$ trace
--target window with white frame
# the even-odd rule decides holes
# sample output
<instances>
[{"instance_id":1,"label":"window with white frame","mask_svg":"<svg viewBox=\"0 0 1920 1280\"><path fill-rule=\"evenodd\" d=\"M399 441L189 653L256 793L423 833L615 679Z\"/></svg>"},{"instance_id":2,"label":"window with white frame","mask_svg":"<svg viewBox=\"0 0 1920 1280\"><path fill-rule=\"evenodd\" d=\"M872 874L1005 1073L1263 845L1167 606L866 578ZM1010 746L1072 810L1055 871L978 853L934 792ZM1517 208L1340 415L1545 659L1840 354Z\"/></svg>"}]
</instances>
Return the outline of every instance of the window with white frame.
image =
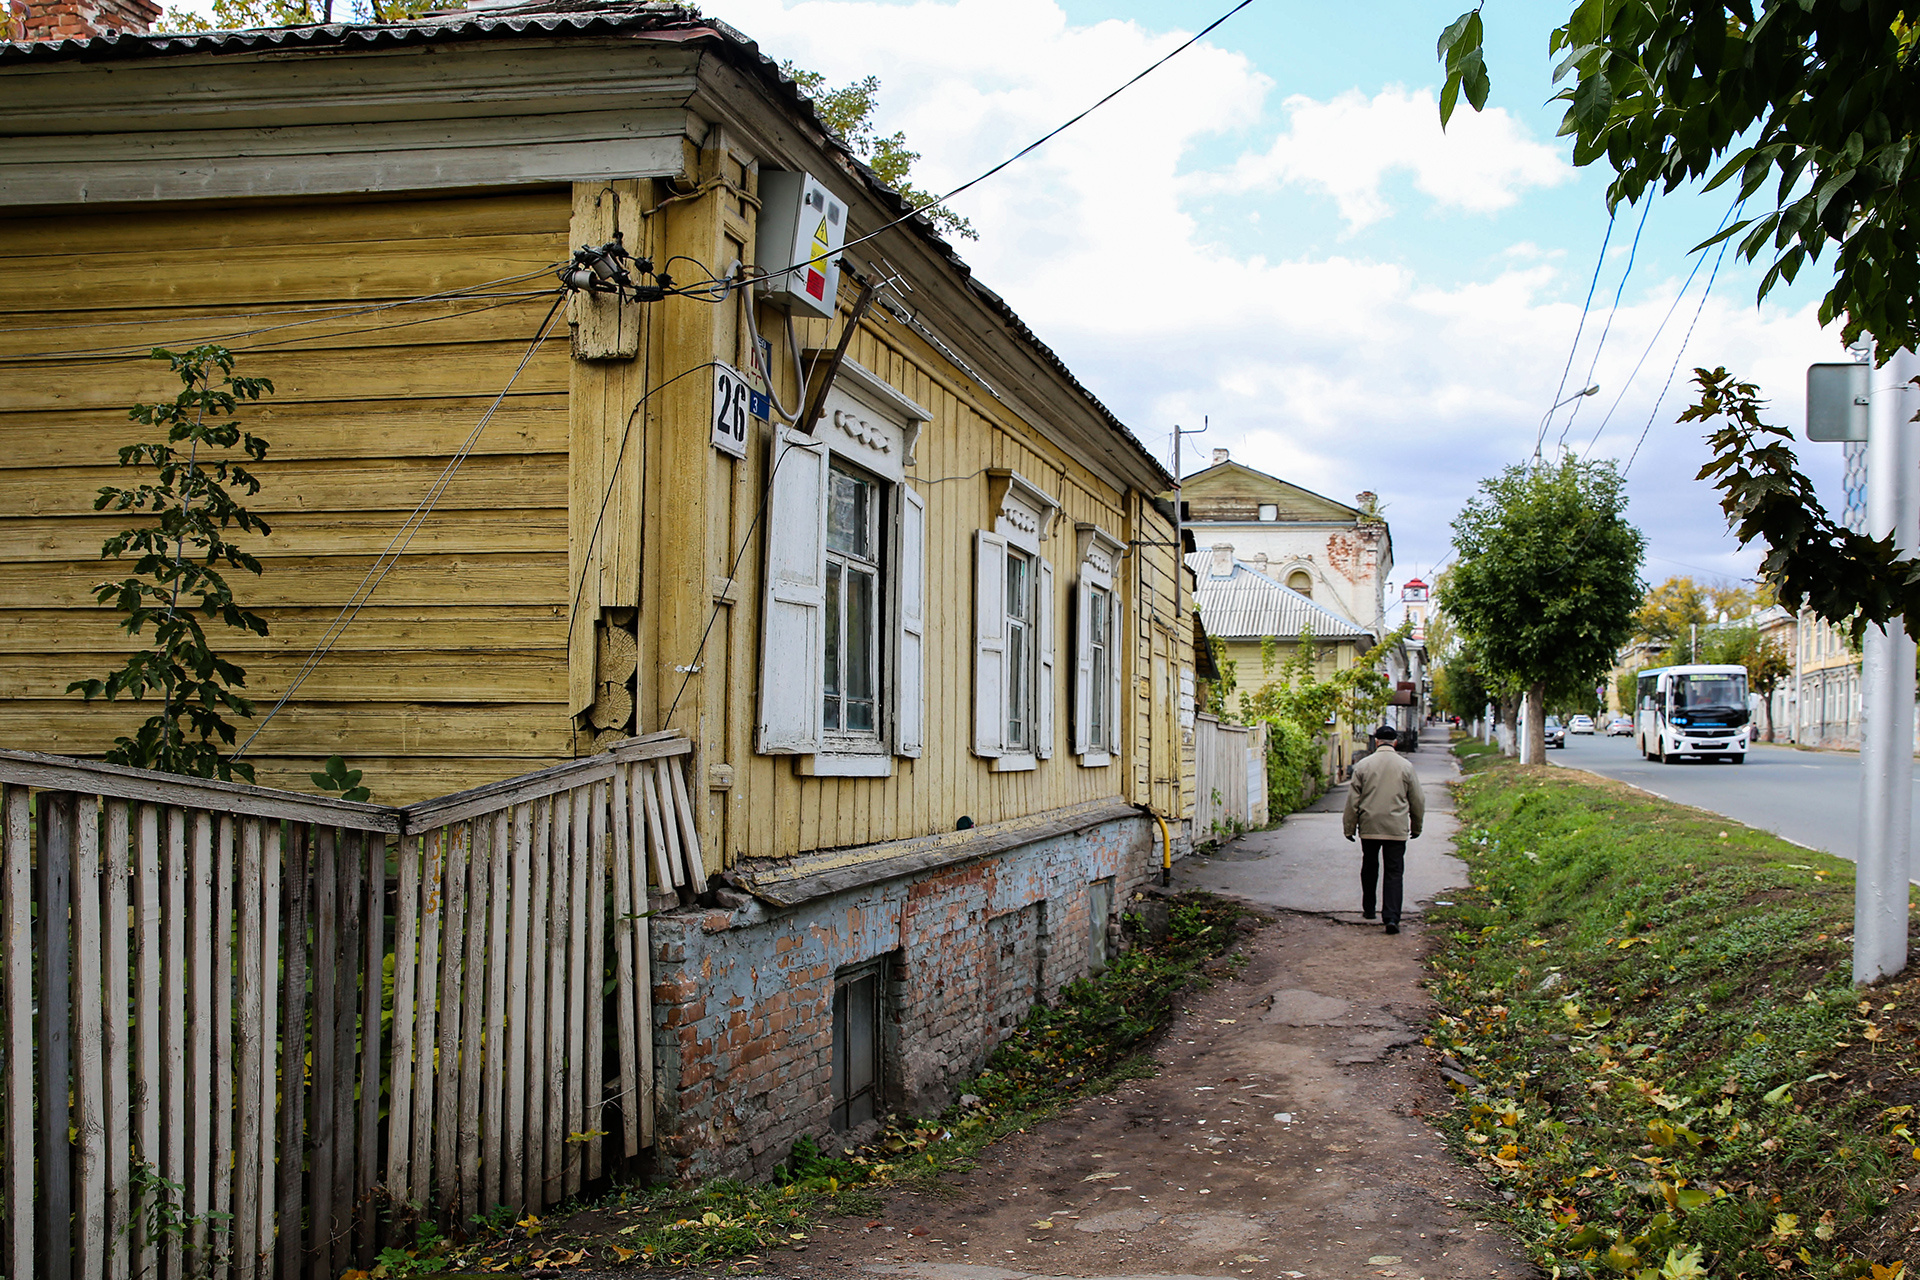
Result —
<instances>
[{"instance_id":1,"label":"window with white frame","mask_svg":"<svg viewBox=\"0 0 1920 1280\"><path fill-rule=\"evenodd\" d=\"M1115 590L1115 576L1126 545L1094 524L1077 524L1078 570L1075 594L1074 631L1076 662L1073 692L1074 752L1084 767L1108 766L1119 749L1122 699L1121 661L1124 618Z\"/></svg>"},{"instance_id":2,"label":"window with white frame","mask_svg":"<svg viewBox=\"0 0 1920 1280\"><path fill-rule=\"evenodd\" d=\"M1053 753L1056 612L1053 568L1041 551L1059 511L1059 504L1043 490L1011 471L989 470L989 508L994 512L993 527L976 533L974 683L976 755L990 759L996 772L1031 769Z\"/></svg>"},{"instance_id":3,"label":"window with white frame","mask_svg":"<svg viewBox=\"0 0 1920 1280\"><path fill-rule=\"evenodd\" d=\"M767 509L757 752L795 756L797 772L817 776L891 776L895 756L919 757L924 739L925 506L905 474L926 411L853 362L847 361L812 438L786 426L775 430Z\"/></svg>"}]
</instances>

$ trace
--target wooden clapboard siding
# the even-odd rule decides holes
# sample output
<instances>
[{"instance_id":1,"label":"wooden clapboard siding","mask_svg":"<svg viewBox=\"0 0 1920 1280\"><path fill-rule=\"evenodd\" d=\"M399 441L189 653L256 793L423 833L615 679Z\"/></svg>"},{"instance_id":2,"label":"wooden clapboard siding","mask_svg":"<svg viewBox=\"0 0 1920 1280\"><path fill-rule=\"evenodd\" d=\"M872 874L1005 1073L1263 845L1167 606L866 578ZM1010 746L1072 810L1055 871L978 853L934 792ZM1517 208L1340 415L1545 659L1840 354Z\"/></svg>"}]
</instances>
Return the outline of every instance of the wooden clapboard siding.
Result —
<instances>
[{"instance_id":1,"label":"wooden clapboard siding","mask_svg":"<svg viewBox=\"0 0 1920 1280\"><path fill-rule=\"evenodd\" d=\"M99 487L133 482L114 452L147 434L126 418L130 403L172 397L179 384L158 361L128 357L148 346L218 338L237 352L240 373L271 378L276 392L237 416L271 445L251 507L274 526L270 536L239 539L262 558L263 575L229 574L239 598L269 619L270 636L218 635L215 643L249 670L247 693L270 707L467 437L523 356L551 301L545 296L371 307L532 273L532 279L484 291L533 293L551 287L550 267L568 255L568 193L554 190L440 198L305 202L189 211L89 212L0 224L0 631L0 741L69 755L98 753L146 716L135 703L85 705L64 686L118 666L130 644L90 591L117 567L98 558L100 542L128 522L92 511ZM539 768L574 754L565 685L569 366L564 324L557 322L366 611L254 746L263 781L310 790L306 774L335 752L364 769L382 801L404 803Z\"/></svg>"}]
</instances>

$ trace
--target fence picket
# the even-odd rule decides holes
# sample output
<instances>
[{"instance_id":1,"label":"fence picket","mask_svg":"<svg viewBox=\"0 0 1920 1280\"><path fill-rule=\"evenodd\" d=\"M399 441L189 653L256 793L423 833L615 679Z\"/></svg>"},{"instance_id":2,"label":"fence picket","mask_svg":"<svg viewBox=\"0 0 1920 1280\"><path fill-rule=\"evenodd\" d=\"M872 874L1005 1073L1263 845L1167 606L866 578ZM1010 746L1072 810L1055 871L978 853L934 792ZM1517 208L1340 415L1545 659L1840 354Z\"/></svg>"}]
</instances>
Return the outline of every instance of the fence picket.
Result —
<instances>
[{"instance_id":1,"label":"fence picket","mask_svg":"<svg viewBox=\"0 0 1920 1280\"><path fill-rule=\"evenodd\" d=\"M315 1256L313 1274L330 1278L345 1268L351 1245L351 1226L354 1214L355 1128L354 1102L355 1062L365 878L360 869L360 833L328 828L335 849L333 877L337 936L333 1022L322 1031L316 1022L316 1033L332 1038L334 1083L330 1092L315 1090L316 1104L332 1113L330 1135L333 1146L331 1162L315 1156L314 1179L328 1183L326 1216L314 1209L315 1220L324 1226L325 1258Z\"/></svg>"},{"instance_id":2,"label":"fence picket","mask_svg":"<svg viewBox=\"0 0 1920 1280\"><path fill-rule=\"evenodd\" d=\"M490 837L489 904L491 914L487 932L487 996L484 1038L485 1068L482 1123L484 1145L481 1158L484 1172L480 1195L483 1208L488 1212L503 1202L502 1135L507 1030L505 1020L507 1003L505 990L509 950L508 923L510 838L508 811L502 810L493 815Z\"/></svg>"},{"instance_id":3,"label":"fence picket","mask_svg":"<svg viewBox=\"0 0 1920 1280\"><path fill-rule=\"evenodd\" d=\"M7 1273L15 1277L32 1277L36 1238L34 1215L19 1208L35 1204L34 1094L33 989L31 803L28 788L8 784L4 792L4 865L0 872L0 893L4 894L5 994L6 1033L5 1052L5 1197L13 1211L5 1215Z\"/></svg>"},{"instance_id":4,"label":"fence picket","mask_svg":"<svg viewBox=\"0 0 1920 1280\"><path fill-rule=\"evenodd\" d=\"M162 985L161 1066L161 1148L163 1155L158 1171L170 1181L180 1182L185 1172L188 1146L186 987L187 873L187 811L171 805L164 810L161 888ZM183 1274L185 1242L175 1233L169 1233L164 1249L164 1272L169 1277Z\"/></svg>"},{"instance_id":5,"label":"fence picket","mask_svg":"<svg viewBox=\"0 0 1920 1280\"><path fill-rule=\"evenodd\" d=\"M633 900L631 870L631 828L628 802L631 766L620 765L611 782L610 808L614 849L613 868L613 904L616 946L616 1031L620 1070L618 1079L624 1153L628 1158L639 1154L637 1091L635 1006L633 996L635 973L631 922L636 910Z\"/></svg>"},{"instance_id":6,"label":"fence picket","mask_svg":"<svg viewBox=\"0 0 1920 1280\"><path fill-rule=\"evenodd\" d=\"M189 1059L186 1074L188 1105L188 1167L181 1180L186 1194L186 1212L196 1220L188 1240L188 1272L197 1273L210 1269L213 1166L216 1156L224 1160L226 1149L218 1144L213 1129L217 1123L210 1102L214 1095L214 1076L220 1062L215 1057L214 950L228 950L228 939L214 937L215 902L214 825L212 815L198 809L190 814L187 898L187 998Z\"/></svg>"},{"instance_id":7,"label":"fence picket","mask_svg":"<svg viewBox=\"0 0 1920 1280\"><path fill-rule=\"evenodd\" d=\"M546 980L549 971L548 926L552 871L551 838L553 802L551 797L536 801L533 846L532 930L528 978L528 1038L526 1098L527 1120L524 1145L526 1164L523 1193L529 1212L545 1206L545 1150L547 1017Z\"/></svg>"},{"instance_id":8,"label":"fence picket","mask_svg":"<svg viewBox=\"0 0 1920 1280\"><path fill-rule=\"evenodd\" d=\"M391 1024L390 1091L387 1190L395 1202L396 1222L401 1205L411 1200L411 1133L415 996L417 977L416 949L419 940L418 899L425 841L404 837L399 844L395 923L394 991Z\"/></svg>"},{"instance_id":9,"label":"fence picket","mask_svg":"<svg viewBox=\"0 0 1920 1280\"><path fill-rule=\"evenodd\" d=\"M552 836L551 909L549 951L547 1080L544 1202L551 1204L563 1199L568 1112L565 1088L568 979L568 950L571 900L572 794L564 791L555 797Z\"/></svg>"},{"instance_id":10,"label":"fence picket","mask_svg":"<svg viewBox=\"0 0 1920 1280\"><path fill-rule=\"evenodd\" d=\"M458 1152L459 1222L469 1222L480 1209L480 1123L485 1104L481 1096L486 974L485 950L492 849L492 822L478 818L468 825L472 846L468 861L467 916L458 1055L459 1079L457 1116Z\"/></svg>"},{"instance_id":11,"label":"fence picket","mask_svg":"<svg viewBox=\"0 0 1920 1280\"><path fill-rule=\"evenodd\" d=\"M232 816L220 817L215 854L215 927L220 944L215 949L214 1000L214 1051L217 1063L214 1080L214 1157L212 1210L228 1215L218 1230L226 1235L225 1248L216 1248L215 1280L230 1275L230 1260L234 1251L233 1225L239 1216L233 1197L233 1177L235 1076L233 1044L234 1028L234 954L231 942L236 927L235 904L236 821Z\"/></svg>"},{"instance_id":12,"label":"fence picket","mask_svg":"<svg viewBox=\"0 0 1920 1280\"><path fill-rule=\"evenodd\" d=\"M587 1133L584 1179L598 1179L602 1172L604 1101L604 999L602 994L606 952L605 940L608 822L610 783L596 781L592 785L586 896L585 1077L583 1100L586 1107L582 1132Z\"/></svg>"},{"instance_id":13,"label":"fence picket","mask_svg":"<svg viewBox=\"0 0 1920 1280\"><path fill-rule=\"evenodd\" d=\"M275 1255L278 1194L276 1176L276 1128L280 1032L278 1022L282 915L283 909L282 823L271 819L265 824L260 891L262 899L261 936L263 966L260 1094L257 1103L261 1113L258 1252L260 1280L269 1280Z\"/></svg>"},{"instance_id":14,"label":"fence picket","mask_svg":"<svg viewBox=\"0 0 1920 1280\"><path fill-rule=\"evenodd\" d=\"M283 923L284 955L280 1025L280 1057L284 1081L280 1101L280 1160L278 1169L277 1256L281 1280L300 1280L302 1256L301 1210L304 1188L304 1157L309 966L307 936L312 907L309 828L303 823L290 824L285 838Z\"/></svg>"},{"instance_id":15,"label":"fence picket","mask_svg":"<svg viewBox=\"0 0 1920 1280\"><path fill-rule=\"evenodd\" d=\"M566 1195L575 1195L581 1190L585 1139L573 1136L590 1131L585 1084L585 1023L587 1019L588 901L592 797L598 788L581 787L570 793L573 819L569 858L570 885L568 943L569 973L567 1087L569 1125L564 1162Z\"/></svg>"},{"instance_id":16,"label":"fence picket","mask_svg":"<svg viewBox=\"0 0 1920 1280\"><path fill-rule=\"evenodd\" d=\"M656 884L662 895L672 895L677 884L668 852L656 784L657 779L655 770L645 764L635 765L634 778L640 795L636 803L644 803L649 841Z\"/></svg>"},{"instance_id":17,"label":"fence picket","mask_svg":"<svg viewBox=\"0 0 1920 1280\"><path fill-rule=\"evenodd\" d=\"M675 799L675 807L681 831L681 842L688 880L695 894L705 894L708 888L695 814L689 795L684 769L680 761L670 758L659 761L659 767L670 780Z\"/></svg>"},{"instance_id":18,"label":"fence picket","mask_svg":"<svg viewBox=\"0 0 1920 1280\"><path fill-rule=\"evenodd\" d=\"M71 963L69 910L74 807L71 794L42 792L38 804L38 902L51 905L39 913L38 946L40 977L38 1045L40 1102L39 1147L40 1193L32 1200L40 1215L39 1232L45 1240L43 1276L48 1280L68 1280L72 1268L70 1219L72 1202L68 1107L71 1045L70 991Z\"/></svg>"},{"instance_id":19,"label":"fence picket","mask_svg":"<svg viewBox=\"0 0 1920 1280\"><path fill-rule=\"evenodd\" d=\"M665 857L672 877L671 882L674 889L688 884L686 869L687 864L681 846L680 826L676 809L676 797L669 774L672 761L659 760L654 762L653 787L658 796L661 829L665 839Z\"/></svg>"},{"instance_id":20,"label":"fence picket","mask_svg":"<svg viewBox=\"0 0 1920 1280\"><path fill-rule=\"evenodd\" d=\"M529 961L531 951L528 935L533 915L530 879L533 864L532 835L533 805L516 803L511 812L510 878L512 895L510 920L511 938L507 953L506 1029L508 1038L505 1067L504 1126L500 1201L513 1207L517 1217L528 1209L525 1191L526 1146Z\"/></svg>"},{"instance_id":21,"label":"fence picket","mask_svg":"<svg viewBox=\"0 0 1920 1280\"><path fill-rule=\"evenodd\" d=\"M263 833L261 820L249 817L241 822L239 874L236 878L239 935L237 1023L236 1038L239 1064L235 1089L238 1140L234 1148L234 1195L236 1232L233 1261L238 1280L255 1280L259 1275L262 1125L265 1119L259 1104L264 1056L262 1006L265 1001L262 907Z\"/></svg>"},{"instance_id":22,"label":"fence picket","mask_svg":"<svg viewBox=\"0 0 1920 1280\"><path fill-rule=\"evenodd\" d=\"M443 898L441 975L436 1090L434 1195L428 1207L447 1226L457 1213L459 1192L458 1143L460 1120L459 1060L464 968L465 917L468 903L468 869L472 851L472 824L465 822L445 829L448 845Z\"/></svg>"},{"instance_id":23,"label":"fence picket","mask_svg":"<svg viewBox=\"0 0 1920 1280\"><path fill-rule=\"evenodd\" d=\"M101 886L98 823L93 796L76 796L71 800L74 825L71 918L74 947L72 1015L74 1056L72 1077L75 1178L79 1191L73 1228L75 1269L81 1277L101 1276L106 1271L106 1134L102 1032Z\"/></svg>"},{"instance_id":24,"label":"fence picket","mask_svg":"<svg viewBox=\"0 0 1920 1280\"><path fill-rule=\"evenodd\" d=\"M408 1203L432 1209L432 1150L435 1085L434 1077L440 940L443 926L449 829L441 826L426 840L427 856L422 875L423 898L420 921L420 966L416 1015L414 1087L412 1127L412 1182Z\"/></svg>"},{"instance_id":25,"label":"fence picket","mask_svg":"<svg viewBox=\"0 0 1920 1280\"><path fill-rule=\"evenodd\" d=\"M129 1036L129 907L130 831L128 802L111 798L105 804L104 901L102 926L105 1018L102 1037L105 1063L104 1096L107 1126L107 1202L108 1280L126 1280L131 1274L127 1228L131 1220L130 1123L131 1118Z\"/></svg>"},{"instance_id":26,"label":"fence picket","mask_svg":"<svg viewBox=\"0 0 1920 1280\"><path fill-rule=\"evenodd\" d=\"M322 825L314 830L312 841L312 966L313 1041L311 1062L313 1107L309 1140L312 1175L306 1202L309 1210L307 1251L314 1274L332 1277L331 1246L334 1233L333 1178L336 1139L334 1102L336 1065L336 1027L339 999L339 853L335 830Z\"/></svg>"},{"instance_id":27,"label":"fence picket","mask_svg":"<svg viewBox=\"0 0 1920 1280\"><path fill-rule=\"evenodd\" d=\"M378 1217L371 1193L376 1183L380 1136L378 1131L382 1072L382 1047L383 961L386 953L386 846L383 837L355 832L351 835L361 855L358 874L366 905L363 927L366 955L363 976L360 1048L360 1076L357 1192L354 1199L358 1221L356 1260L363 1271L371 1269L378 1236ZM396 842L396 856L404 863L403 840Z\"/></svg>"}]
</instances>

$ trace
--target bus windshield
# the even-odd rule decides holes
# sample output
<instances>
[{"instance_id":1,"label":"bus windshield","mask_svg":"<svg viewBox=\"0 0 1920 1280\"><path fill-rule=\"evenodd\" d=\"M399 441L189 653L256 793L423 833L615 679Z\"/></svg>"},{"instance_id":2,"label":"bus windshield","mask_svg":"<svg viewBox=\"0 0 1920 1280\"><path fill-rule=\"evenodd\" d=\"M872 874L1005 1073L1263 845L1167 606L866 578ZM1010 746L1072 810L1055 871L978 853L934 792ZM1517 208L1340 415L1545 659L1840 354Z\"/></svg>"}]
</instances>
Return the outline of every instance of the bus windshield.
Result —
<instances>
[{"instance_id":1,"label":"bus windshield","mask_svg":"<svg viewBox=\"0 0 1920 1280\"><path fill-rule=\"evenodd\" d=\"M1710 673L1675 676L1673 680L1672 711L1693 716L1736 716L1744 718L1747 710L1747 681L1744 674Z\"/></svg>"}]
</instances>

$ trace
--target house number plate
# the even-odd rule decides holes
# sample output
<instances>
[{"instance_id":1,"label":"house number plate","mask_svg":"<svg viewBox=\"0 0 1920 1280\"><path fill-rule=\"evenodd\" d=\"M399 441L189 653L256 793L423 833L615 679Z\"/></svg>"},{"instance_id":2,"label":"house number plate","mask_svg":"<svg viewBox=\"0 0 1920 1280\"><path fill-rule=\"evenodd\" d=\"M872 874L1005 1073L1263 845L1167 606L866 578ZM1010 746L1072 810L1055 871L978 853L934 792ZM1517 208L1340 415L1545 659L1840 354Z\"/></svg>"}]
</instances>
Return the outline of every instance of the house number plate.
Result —
<instances>
[{"instance_id":1,"label":"house number plate","mask_svg":"<svg viewBox=\"0 0 1920 1280\"><path fill-rule=\"evenodd\" d=\"M712 446L735 457L745 459L751 391L744 377L736 370L725 364L716 362L714 368L712 414Z\"/></svg>"}]
</instances>

